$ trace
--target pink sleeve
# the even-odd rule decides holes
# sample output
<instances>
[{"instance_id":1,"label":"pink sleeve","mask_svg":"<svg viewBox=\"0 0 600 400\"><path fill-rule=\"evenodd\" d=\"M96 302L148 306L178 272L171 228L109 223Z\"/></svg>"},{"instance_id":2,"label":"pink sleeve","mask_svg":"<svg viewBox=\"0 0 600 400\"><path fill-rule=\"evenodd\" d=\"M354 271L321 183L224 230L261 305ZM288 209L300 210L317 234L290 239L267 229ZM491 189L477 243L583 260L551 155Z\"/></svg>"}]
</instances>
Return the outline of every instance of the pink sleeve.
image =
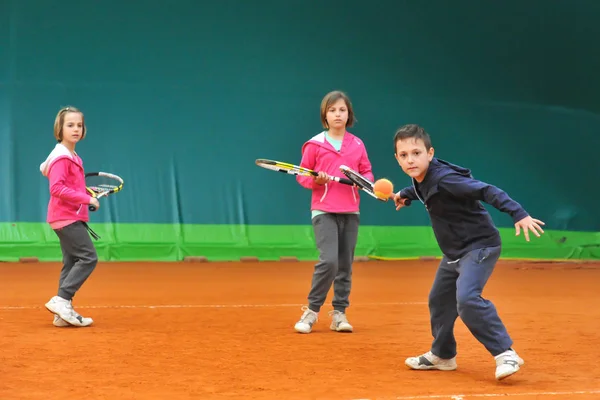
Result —
<instances>
[{"instance_id":1,"label":"pink sleeve","mask_svg":"<svg viewBox=\"0 0 600 400\"><path fill-rule=\"evenodd\" d=\"M372 181L374 181L374 176L372 172L372 166L367 154L366 147L365 149L363 145L363 151L360 162L359 163L359 170L358 172L366 178Z\"/></svg>"},{"instance_id":2,"label":"pink sleeve","mask_svg":"<svg viewBox=\"0 0 600 400\"><path fill-rule=\"evenodd\" d=\"M86 193L81 193L70 188L65 185L65 180L68 173L68 166L70 161L66 159L62 159L56 161L51 167L48 175L50 190L50 195L75 204L89 204L91 196Z\"/></svg>"},{"instance_id":3,"label":"pink sleeve","mask_svg":"<svg viewBox=\"0 0 600 400\"><path fill-rule=\"evenodd\" d=\"M313 169L316 164L316 145L307 144L304 148L300 166L304 168ZM308 176L303 176L297 175L296 179L299 184L308 189L313 189L315 184L313 178Z\"/></svg>"}]
</instances>

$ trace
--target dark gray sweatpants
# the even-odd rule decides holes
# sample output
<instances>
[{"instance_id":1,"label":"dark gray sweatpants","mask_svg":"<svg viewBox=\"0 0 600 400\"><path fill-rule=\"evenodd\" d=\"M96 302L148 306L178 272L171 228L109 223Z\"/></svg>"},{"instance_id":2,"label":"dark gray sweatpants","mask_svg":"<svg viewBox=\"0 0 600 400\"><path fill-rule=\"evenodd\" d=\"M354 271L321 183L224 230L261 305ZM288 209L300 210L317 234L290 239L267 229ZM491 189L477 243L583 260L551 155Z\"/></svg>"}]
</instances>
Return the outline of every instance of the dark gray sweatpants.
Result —
<instances>
[{"instance_id":1,"label":"dark gray sweatpants","mask_svg":"<svg viewBox=\"0 0 600 400\"><path fill-rule=\"evenodd\" d=\"M334 295L332 302L334 309L343 312L349 305L349 297L351 289L352 267L359 226L359 214L335 214L327 213L318 215L312 219L316 244L319 251L319 262L315 265L312 280L312 286L308 296L309 308L315 312L319 312L333 283Z\"/></svg>"},{"instance_id":2,"label":"dark gray sweatpants","mask_svg":"<svg viewBox=\"0 0 600 400\"><path fill-rule=\"evenodd\" d=\"M480 343L494 356L502 353L510 348L513 343L492 302L482 297L483 289L492 273L501 252L501 246L478 249L471 251L456 262L452 262L444 256L438 268L429 296L429 304L431 323L431 331L434 338L431 350L434 355L444 359L453 358L457 353L457 346L453 331L456 319L460 316L465 325Z\"/></svg>"},{"instance_id":3,"label":"dark gray sweatpants","mask_svg":"<svg viewBox=\"0 0 600 400\"><path fill-rule=\"evenodd\" d=\"M54 230L60 240L60 244L63 255L63 266L60 275L59 281L58 296L67 300L71 300L96 267L98 259L96 251L85 224L79 221L62 228Z\"/></svg>"}]
</instances>

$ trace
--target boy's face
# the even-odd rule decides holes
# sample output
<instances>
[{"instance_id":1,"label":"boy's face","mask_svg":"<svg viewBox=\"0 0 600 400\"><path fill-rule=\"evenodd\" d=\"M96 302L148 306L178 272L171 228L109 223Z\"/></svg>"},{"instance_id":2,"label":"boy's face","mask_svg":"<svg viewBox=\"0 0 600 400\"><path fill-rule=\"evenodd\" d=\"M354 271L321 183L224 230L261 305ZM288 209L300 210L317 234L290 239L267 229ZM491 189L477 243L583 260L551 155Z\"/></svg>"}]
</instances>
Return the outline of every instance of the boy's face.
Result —
<instances>
[{"instance_id":1,"label":"boy's face","mask_svg":"<svg viewBox=\"0 0 600 400\"><path fill-rule=\"evenodd\" d=\"M422 139L408 138L396 141L396 152L395 156L403 171L412 178L414 178L417 182L421 182L425 177L429 164L434 156L434 150L432 146L428 152Z\"/></svg>"}]
</instances>

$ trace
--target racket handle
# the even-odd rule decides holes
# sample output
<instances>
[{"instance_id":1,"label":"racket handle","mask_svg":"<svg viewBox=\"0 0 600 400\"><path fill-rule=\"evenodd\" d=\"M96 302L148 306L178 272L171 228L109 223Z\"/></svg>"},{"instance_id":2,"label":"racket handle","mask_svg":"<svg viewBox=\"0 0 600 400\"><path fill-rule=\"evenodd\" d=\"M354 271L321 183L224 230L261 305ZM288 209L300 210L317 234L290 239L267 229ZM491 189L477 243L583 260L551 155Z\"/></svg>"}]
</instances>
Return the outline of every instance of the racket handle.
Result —
<instances>
[{"instance_id":1,"label":"racket handle","mask_svg":"<svg viewBox=\"0 0 600 400\"><path fill-rule=\"evenodd\" d=\"M350 185L354 185L354 184L351 180L330 175L330 179L334 181L338 182L342 184ZM313 171L312 175L316 177L317 175L318 177L318 172L315 172Z\"/></svg>"},{"instance_id":2,"label":"racket handle","mask_svg":"<svg viewBox=\"0 0 600 400\"><path fill-rule=\"evenodd\" d=\"M404 199L403 204L405 206L410 206L412 202L412 200L407 198L402 198ZM389 198L391 200L393 200L395 195L392 193Z\"/></svg>"},{"instance_id":3,"label":"racket handle","mask_svg":"<svg viewBox=\"0 0 600 400\"><path fill-rule=\"evenodd\" d=\"M88 210L91 212L93 212L97 211L97 207L92 204L89 204L88 206ZM96 196L95 198L97 199L102 196Z\"/></svg>"},{"instance_id":4,"label":"racket handle","mask_svg":"<svg viewBox=\"0 0 600 400\"><path fill-rule=\"evenodd\" d=\"M337 182L348 185L354 185L354 184L351 180L344 178L339 178L335 177Z\"/></svg>"}]
</instances>

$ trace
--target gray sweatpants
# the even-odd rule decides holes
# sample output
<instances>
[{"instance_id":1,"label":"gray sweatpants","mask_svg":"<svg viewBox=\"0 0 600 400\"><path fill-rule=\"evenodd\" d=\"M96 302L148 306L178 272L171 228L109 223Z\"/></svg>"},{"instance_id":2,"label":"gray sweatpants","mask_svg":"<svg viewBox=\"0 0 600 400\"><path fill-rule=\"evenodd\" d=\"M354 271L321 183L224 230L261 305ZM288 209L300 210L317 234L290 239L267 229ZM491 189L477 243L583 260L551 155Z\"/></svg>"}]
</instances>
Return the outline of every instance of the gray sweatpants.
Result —
<instances>
[{"instance_id":1,"label":"gray sweatpants","mask_svg":"<svg viewBox=\"0 0 600 400\"><path fill-rule=\"evenodd\" d=\"M58 296L67 300L71 300L96 267L98 260L96 251L85 224L79 221L54 231L59 239L63 257L63 266L60 275L59 281Z\"/></svg>"},{"instance_id":2,"label":"gray sweatpants","mask_svg":"<svg viewBox=\"0 0 600 400\"><path fill-rule=\"evenodd\" d=\"M316 243L319 253L319 262L315 265L312 280L312 286L308 296L309 308L315 312L319 312L333 283L334 295L332 302L334 309L343 312L349 305L349 297L351 289L352 267L359 226L359 214L332 214L328 213L318 215L312 219Z\"/></svg>"}]
</instances>

